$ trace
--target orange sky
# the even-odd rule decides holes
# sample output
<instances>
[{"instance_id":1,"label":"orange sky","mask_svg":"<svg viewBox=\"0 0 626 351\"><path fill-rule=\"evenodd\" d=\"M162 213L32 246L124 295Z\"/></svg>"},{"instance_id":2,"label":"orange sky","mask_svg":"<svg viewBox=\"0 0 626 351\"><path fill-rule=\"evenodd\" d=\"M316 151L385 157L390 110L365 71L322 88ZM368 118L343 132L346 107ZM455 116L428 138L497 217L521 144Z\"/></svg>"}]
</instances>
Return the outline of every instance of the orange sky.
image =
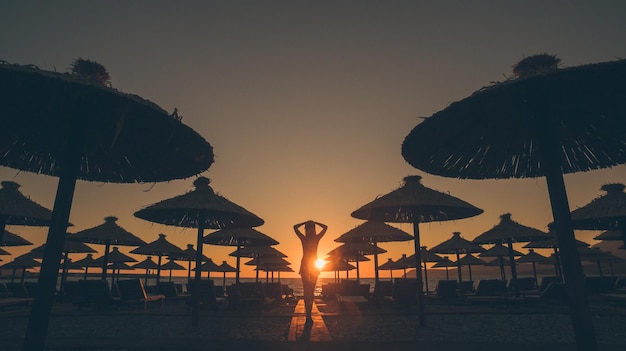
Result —
<instances>
[{"instance_id":1,"label":"orange sky","mask_svg":"<svg viewBox=\"0 0 626 351\"><path fill-rule=\"evenodd\" d=\"M400 186L404 175L422 174L424 186L447 192L485 210L481 216L452 222L425 224L420 226L422 244L431 247L449 238L455 230L470 240L498 223L500 214L511 212L515 221L544 230L552 219L544 179L481 181L451 179L429 175L409 167L399 152L403 139L422 117L426 117L482 87L510 75L511 66L525 56L545 52L559 55L565 67L626 57L623 35L626 25L621 15L626 12L626 3L619 1L588 2L580 1L526 1L513 4L499 1L428 3L412 2L336 1L192 2L141 1L129 3L85 3L78 1L59 1L52 3L0 2L0 59L13 63L34 64L43 69L65 71L76 57L95 60L108 67L114 88L150 99L170 112L176 107L186 123L206 138L214 147L217 162L203 175L211 178L214 190L263 218L266 224L257 229L277 240L297 273L302 250L291 225L311 218L330 226L318 249L321 257L338 245L332 240L363 222L350 217L350 213L367 202ZM193 178L164 183L127 185L78 182L70 219L76 231L99 225L107 215L118 216L120 225L147 241L154 241L160 233L182 248L195 241L195 230L161 226L135 218L132 213L149 204L190 191ZM625 166L566 176L571 208L582 206L601 194L600 185L611 182L624 182ZM48 208L52 208L57 179L0 167L0 179L19 182L23 193ZM389 253L381 255L380 261L413 253L412 242L380 244ZM39 245L44 242L47 230L13 226L6 228ZM235 260L227 256L233 249L206 245L204 252L216 262ZM373 276L371 262L361 264L362 276ZM578 232L577 238L591 242L596 232ZM412 234L409 223L396 226ZM16 255L30 248L9 248ZM255 275L247 266L242 275Z\"/></svg>"}]
</instances>

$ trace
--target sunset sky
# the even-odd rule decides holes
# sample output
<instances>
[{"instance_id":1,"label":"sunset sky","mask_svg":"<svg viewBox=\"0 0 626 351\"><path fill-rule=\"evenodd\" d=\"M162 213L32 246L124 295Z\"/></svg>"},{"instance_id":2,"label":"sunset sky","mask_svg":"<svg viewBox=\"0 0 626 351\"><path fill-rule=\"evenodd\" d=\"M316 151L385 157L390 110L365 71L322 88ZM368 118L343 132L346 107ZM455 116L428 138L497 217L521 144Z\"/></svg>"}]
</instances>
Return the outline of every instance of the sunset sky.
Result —
<instances>
[{"instance_id":1,"label":"sunset sky","mask_svg":"<svg viewBox=\"0 0 626 351\"><path fill-rule=\"evenodd\" d=\"M170 112L177 108L184 121L213 145L217 161L202 175L212 179L212 189L264 219L265 224L257 229L280 242L276 248L285 254L297 273L302 251L292 225L310 219L327 224L329 229L318 250L320 258L339 244L333 240L364 221L351 218L350 213L366 203L401 186L405 175L422 175L424 186L454 195L484 210L481 216L452 222L421 224L421 243L431 248L459 230L466 239L472 239L498 223L500 214L510 212L516 222L544 230L552 220L545 179L459 180L430 175L408 166L399 150L406 135L421 120L494 81L501 81L511 75L511 66L524 57L539 53L558 54L564 67L626 58L625 1L368 1L119 1L63 1L45 2L0 0L0 60L64 72L78 56L106 65L115 88L151 100ZM190 191L194 178L154 184L110 184L78 181L70 219L73 232L101 225L107 215L119 217L118 224L150 243L161 233L181 248L195 241L195 230L162 226L133 217L133 213L145 206ZM626 182L626 166L565 176L571 208L581 207L600 195L603 183ZM58 179L0 167L0 179L20 183L22 193L52 209ZM389 252L380 256L381 263L413 252L413 242L380 244ZM47 229L10 226L6 228L40 246L45 240ZM234 266L233 247L204 246L204 253L218 263L225 259ZM600 232L579 231L576 238L590 242ZM361 263L362 276L373 276L372 263ZM7 248L13 254L22 254L33 247ZM393 224L412 234L411 224ZM245 266L243 276L254 276L251 267ZM120 247L126 254L132 247Z\"/></svg>"}]
</instances>

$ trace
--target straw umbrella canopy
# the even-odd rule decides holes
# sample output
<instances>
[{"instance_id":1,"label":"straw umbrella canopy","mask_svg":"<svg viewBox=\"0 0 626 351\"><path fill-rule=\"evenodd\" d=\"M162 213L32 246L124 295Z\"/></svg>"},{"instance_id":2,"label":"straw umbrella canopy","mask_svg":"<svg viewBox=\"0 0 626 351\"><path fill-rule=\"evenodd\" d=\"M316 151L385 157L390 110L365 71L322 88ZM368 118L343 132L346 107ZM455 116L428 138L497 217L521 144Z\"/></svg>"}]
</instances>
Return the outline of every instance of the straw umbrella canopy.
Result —
<instances>
[{"instance_id":1,"label":"straw umbrella canopy","mask_svg":"<svg viewBox=\"0 0 626 351\"><path fill-rule=\"evenodd\" d=\"M195 249L193 244L187 244L187 248L183 250L184 254L175 256L169 256L169 258L174 260L181 261L187 261L188 265L187 269L188 273L187 275L188 281L190 281L191 267L191 262L196 260L196 255L197 253ZM209 260L208 256L202 255L201 257L201 261L205 261Z\"/></svg>"},{"instance_id":2,"label":"straw umbrella canopy","mask_svg":"<svg viewBox=\"0 0 626 351\"><path fill-rule=\"evenodd\" d=\"M601 251L599 247L595 247L580 246L578 249L581 259L585 261L589 261L594 262L597 264L599 275L603 277L603 272L601 263L603 262L615 261L615 262L619 261L623 261L623 260L613 255L611 255L603 251Z\"/></svg>"},{"instance_id":3,"label":"straw umbrella canopy","mask_svg":"<svg viewBox=\"0 0 626 351\"><path fill-rule=\"evenodd\" d=\"M116 279L115 272L118 267L121 263L130 262L138 262L135 258L129 256L121 252L118 247L113 247L109 255L105 257L104 255L95 260L100 263L102 267L105 267L105 261L107 262L106 264L111 263L110 267L111 267L112 271L111 280L112 285L115 279ZM119 276L116 278L119 279Z\"/></svg>"},{"instance_id":4,"label":"straw umbrella canopy","mask_svg":"<svg viewBox=\"0 0 626 351\"><path fill-rule=\"evenodd\" d=\"M102 263L102 274L101 279L104 280L107 278L107 273L108 263L113 262L109 257L111 245L124 246L141 246L146 245L146 242L117 224L118 217L113 216L108 216L104 218L104 223L78 232L73 235L72 240L82 241L83 242L92 244L105 245Z\"/></svg>"},{"instance_id":5,"label":"straw umbrella canopy","mask_svg":"<svg viewBox=\"0 0 626 351\"><path fill-rule=\"evenodd\" d=\"M424 272L424 281L427 295L429 291L428 279L427 262L438 262L443 260L443 258L432 252L428 250L426 246L422 246L420 250L420 255L422 264L419 266L423 266ZM414 255L412 255L405 259L407 264L410 262L416 262ZM403 262L399 260L399 264L403 264Z\"/></svg>"},{"instance_id":6,"label":"straw umbrella canopy","mask_svg":"<svg viewBox=\"0 0 626 351\"><path fill-rule=\"evenodd\" d=\"M621 238L626 246L626 200L625 185L620 183L615 183L611 184L606 184L601 187L601 190L606 191L606 194L598 197L591 201L590 203L571 212L573 226L575 229L592 230L618 230L621 234Z\"/></svg>"},{"instance_id":7,"label":"straw umbrella canopy","mask_svg":"<svg viewBox=\"0 0 626 351\"><path fill-rule=\"evenodd\" d=\"M561 251L560 242L554 229L554 224L552 223L548 225L549 232L547 236L541 239L531 241L524 245L523 248L544 249L553 249L553 262L555 266L556 275L563 278L563 269L561 259ZM574 242L577 248L581 246L591 246L587 243L576 239ZM576 250L579 258L578 250Z\"/></svg>"},{"instance_id":8,"label":"straw umbrella canopy","mask_svg":"<svg viewBox=\"0 0 626 351\"><path fill-rule=\"evenodd\" d=\"M244 208L215 193L209 185L210 179L203 177L198 177L193 183L195 189L182 195L167 199L146 207L134 213L136 217L160 224L190 228L197 228L196 267L200 267L202 262L202 247L205 229L219 229L229 227L253 227L262 225L265 221ZM193 289L192 294L193 305L192 312L192 326L199 326L199 295L195 292L199 289ZM196 284L199 284L201 277L201 271L196 269L194 279Z\"/></svg>"},{"instance_id":9,"label":"straw umbrella canopy","mask_svg":"<svg viewBox=\"0 0 626 351\"><path fill-rule=\"evenodd\" d=\"M84 267L85 268L84 275L84 279L86 280L88 276L88 268L91 267L102 267L102 264L98 262L93 258L93 254L92 253L88 253L84 258L73 262L73 265L76 266Z\"/></svg>"},{"instance_id":10,"label":"straw umbrella canopy","mask_svg":"<svg viewBox=\"0 0 626 351\"><path fill-rule=\"evenodd\" d=\"M447 256L443 256L443 261L438 262L433 265L432 268L445 268L446 272L446 280L449 280L449 268L452 267L456 267L457 263L450 260Z\"/></svg>"},{"instance_id":11,"label":"straw umbrella canopy","mask_svg":"<svg viewBox=\"0 0 626 351\"><path fill-rule=\"evenodd\" d=\"M378 267L379 270L389 270L390 278L392 281L393 279L393 270L396 269L396 262L392 260L394 259L388 258L387 262L385 262L379 266Z\"/></svg>"},{"instance_id":12,"label":"straw umbrella canopy","mask_svg":"<svg viewBox=\"0 0 626 351\"><path fill-rule=\"evenodd\" d=\"M407 276L407 271L405 271L409 268L416 268L417 263L416 262L414 258L414 255L411 255L410 258L405 254L401 254L403 255L395 262L395 268L398 269L402 269L405 277Z\"/></svg>"},{"instance_id":13,"label":"straw umbrella canopy","mask_svg":"<svg viewBox=\"0 0 626 351\"><path fill-rule=\"evenodd\" d=\"M215 264L212 259L209 258L209 259L204 262L203 263L200 267L201 272L202 271L206 271L207 273L207 278L210 278L210 272L215 272L219 269L219 265Z\"/></svg>"},{"instance_id":14,"label":"straw umbrella canopy","mask_svg":"<svg viewBox=\"0 0 626 351\"><path fill-rule=\"evenodd\" d=\"M226 285L226 273L231 272L236 272L236 268L231 266L226 262L228 261L223 261L222 264L220 264L216 270L216 272L222 272L223 274L223 285L221 286L225 287Z\"/></svg>"},{"instance_id":15,"label":"straw umbrella canopy","mask_svg":"<svg viewBox=\"0 0 626 351\"><path fill-rule=\"evenodd\" d=\"M239 255L239 257L256 258L263 259L269 257L286 257L288 256L276 249L271 246L249 246L241 248L230 253L229 256L236 257ZM256 272L256 281L258 281L258 269Z\"/></svg>"},{"instance_id":16,"label":"straw umbrella canopy","mask_svg":"<svg viewBox=\"0 0 626 351\"><path fill-rule=\"evenodd\" d=\"M492 228L476 237L472 242L476 244L506 244L508 248L508 255L511 271L512 281L517 281L517 271L515 265L515 255L513 247L513 243L522 242L527 242L534 240L545 238L546 233L537 229L523 225L512 220L510 213L506 213L500 216L500 222ZM518 294L517 286L514 282L514 294Z\"/></svg>"},{"instance_id":17,"label":"straw umbrella canopy","mask_svg":"<svg viewBox=\"0 0 626 351\"><path fill-rule=\"evenodd\" d=\"M245 263L245 265L250 265L258 267L254 270L257 272L261 270L267 272L265 273L273 272L282 267L287 267L292 264L286 260L282 257L277 256L271 257L257 257ZM268 277L266 274L266 281L268 281Z\"/></svg>"},{"instance_id":18,"label":"straw umbrella canopy","mask_svg":"<svg viewBox=\"0 0 626 351\"><path fill-rule=\"evenodd\" d=\"M626 163L626 124L623 119L626 91L626 60L587 65L559 70L560 59L554 56L543 54L525 58L513 67L516 78L484 88L436 113L415 127L402 143L402 155L409 164L428 173L450 177L476 179L539 177L545 176L559 239L562 243L565 276L575 337L580 348L591 350L596 348L594 330L585 290L582 267L574 241L574 236L563 174L604 168Z\"/></svg>"},{"instance_id":19,"label":"straw umbrella canopy","mask_svg":"<svg viewBox=\"0 0 626 351\"><path fill-rule=\"evenodd\" d=\"M413 236L399 229L382 222L367 221L341 235L333 241L342 243L355 242L369 242L378 248L378 243L385 242L396 242L414 240ZM378 266L378 254L374 252L375 277L375 281L379 281Z\"/></svg>"},{"instance_id":20,"label":"straw umbrella canopy","mask_svg":"<svg viewBox=\"0 0 626 351\"><path fill-rule=\"evenodd\" d=\"M207 235L203 238L203 242L208 244L224 246L233 246L237 247L237 251L241 251L243 247L256 246L270 246L279 244L280 243L267 235L253 228L249 227L247 228L229 228L218 230ZM240 266L241 255L236 255L236 270L236 284L239 284Z\"/></svg>"},{"instance_id":21,"label":"straw umbrella canopy","mask_svg":"<svg viewBox=\"0 0 626 351\"><path fill-rule=\"evenodd\" d=\"M420 183L421 176L409 176L404 178L404 185L389 193L379 197L351 213L352 217L374 221L398 223L413 223L414 244L416 267L421 265L419 223L454 220L471 217L481 214L483 210L453 196L427 188ZM421 327L425 325L424 305L421 268L416 273L418 289L418 295L419 323Z\"/></svg>"},{"instance_id":22,"label":"straw umbrella canopy","mask_svg":"<svg viewBox=\"0 0 626 351\"><path fill-rule=\"evenodd\" d=\"M172 271L175 270L186 270L186 268L172 260L173 259L169 259L165 264L161 265L161 269L169 270L169 281L173 280L172 279Z\"/></svg>"},{"instance_id":23,"label":"straw umbrella canopy","mask_svg":"<svg viewBox=\"0 0 626 351\"><path fill-rule=\"evenodd\" d=\"M20 184L10 181L2 181L0 191L0 246L5 246L3 237L6 225L41 226L48 226L50 223L52 211L38 204L29 198L23 195L19 190Z\"/></svg>"},{"instance_id":24,"label":"straw umbrella canopy","mask_svg":"<svg viewBox=\"0 0 626 351\"><path fill-rule=\"evenodd\" d=\"M339 272L346 271L346 279L348 279L348 274L350 270L356 269L356 267L350 264L347 259L337 256L333 256L326 259L326 262L320 269L321 272L334 272L334 276L335 282L339 282L340 278L339 277ZM363 258L367 259L364 255Z\"/></svg>"},{"instance_id":25,"label":"straw umbrella canopy","mask_svg":"<svg viewBox=\"0 0 626 351\"><path fill-rule=\"evenodd\" d=\"M434 253L447 254L455 254L456 258L458 274L459 283L463 282L462 277L462 273L461 269L462 265L460 254L464 254L479 253L487 251L475 243L474 245L472 242L461 237L461 232L454 232L451 238L431 248L430 251Z\"/></svg>"},{"instance_id":26,"label":"straw umbrella canopy","mask_svg":"<svg viewBox=\"0 0 626 351\"><path fill-rule=\"evenodd\" d=\"M622 234L620 230L607 230L609 231L605 231L598 235L593 238L594 240L607 241L615 241L622 240ZM6 236L6 231L5 234Z\"/></svg>"},{"instance_id":27,"label":"straw umbrella canopy","mask_svg":"<svg viewBox=\"0 0 626 351\"><path fill-rule=\"evenodd\" d=\"M461 258L460 257L459 264L462 266L468 266L469 277L469 281L473 281L471 266L474 265L486 265L486 262L474 256L470 253L467 253L466 255Z\"/></svg>"},{"instance_id":28,"label":"straw umbrella canopy","mask_svg":"<svg viewBox=\"0 0 626 351\"><path fill-rule=\"evenodd\" d=\"M283 264L278 264L274 265L271 265L257 266L254 271L265 271L266 273L266 282L270 282L269 281L268 273L271 272L271 280L273 283L274 279L274 272L277 272L278 276L277 278L279 283L280 283L281 279L280 274L282 272L294 272L294 271L290 266Z\"/></svg>"},{"instance_id":29,"label":"straw umbrella canopy","mask_svg":"<svg viewBox=\"0 0 626 351\"><path fill-rule=\"evenodd\" d=\"M145 269L145 272L144 285L148 286L148 282L149 272L151 270L156 270L160 268L160 267L154 260L153 262L152 256L147 256L144 260L137 263L131 266L132 268L137 269Z\"/></svg>"},{"instance_id":30,"label":"straw umbrella canopy","mask_svg":"<svg viewBox=\"0 0 626 351\"><path fill-rule=\"evenodd\" d=\"M158 267L157 269L156 284L158 284L160 280L161 262L163 256L179 256L185 254L183 250L175 245L167 241L165 234L160 233L158 239L145 245L136 248L130 251L130 253L137 254L146 255L157 256L157 263Z\"/></svg>"},{"instance_id":31,"label":"straw umbrella canopy","mask_svg":"<svg viewBox=\"0 0 626 351\"><path fill-rule=\"evenodd\" d=\"M515 257L524 255L520 252L513 249L512 256L509 249L499 242L494 244L491 248L487 249L486 251L479 254L480 257L495 257L497 262L499 263L501 275L502 280L506 280L505 268L505 257L510 257L506 261L510 261L511 256ZM515 265L508 262L512 267ZM471 242L476 242L475 239Z\"/></svg>"},{"instance_id":32,"label":"straw umbrella canopy","mask_svg":"<svg viewBox=\"0 0 626 351\"><path fill-rule=\"evenodd\" d=\"M69 254L74 253L94 253L98 251L81 242L71 240L74 236L73 234L67 233L62 252L62 258L63 262L60 287L61 294L64 290L64 287L70 262L69 258ZM36 258L43 258L44 253L46 244L44 244L32 250L31 251Z\"/></svg>"},{"instance_id":33,"label":"straw umbrella canopy","mask_svg":"<svg viewBox=\"0 0 626 351\"><path fill-rule=\"evenodd\" d=\"M123 93L107 86L109 75L103 66L88 60L79 59L74 62L71 74L42 71L35 67L6 64L0 64L0 105L3 111L0 147L3 151L0 164L17 169L59 177L57 190L42 268L38 280L38 291L33 304L24 342L24 349L43 350L55 289L64 237L67 226L77 179L115 183L158 182L189 177L208 169L213 162L212 146L196 132L182 123L175 113L170 115L155 104L134 95Z\"/></svg>"},{"instance_id":34,"label":"straw umbrella canopy","mask_svg":"<svg viewBox=\"0 0 626 351\"><path fill-rule=\"evenodd\" d=\"M357 281L360 281L359 262L361 260L359 256L373 255L388 252L381 248L367 242L349 242L343 244L327 253L328 256L336 256L345 258L349 261L353 261L356 262L357 274Z\"/></svg>"},{"instance_id":35,"label":"straw umbrella canopy","mask_svg":"<svg viewBox=\"0 0 626 351\"><path fill-rule=\"evenodd\" d=\"M0 246L26 246L33 245L33 243L16 234L14 234L6 230L5 229L4 234L0 242Z\"/></svg>"},{"instance_id":36,"label":"straw umbrella canopy","mask_svg":"<svg viewBox=\"0 0 626 351\"><path fill-rule=\"evenodd\" d=\"M17 268L22 270L21 277L20 281L23 283L24 281L26 270L29 268L40 267L41 263L35 260L32 253L27 253L14 258L14 260L3 265L0 268L7 269L13 269L13 273L12 275L11 282L13 282L15 277L16 272Z\"/></svg>"},{"instance_id":37,"label":"straw umbrella canopy","mask_svg":"<svg viewBox=\"0 0 626 351\"><path fill-rule=\"evenodd\" d=\"M12 254L7 251L1 248L0 249L0 255L10 255Z\"/></svg>"}]
</instances>

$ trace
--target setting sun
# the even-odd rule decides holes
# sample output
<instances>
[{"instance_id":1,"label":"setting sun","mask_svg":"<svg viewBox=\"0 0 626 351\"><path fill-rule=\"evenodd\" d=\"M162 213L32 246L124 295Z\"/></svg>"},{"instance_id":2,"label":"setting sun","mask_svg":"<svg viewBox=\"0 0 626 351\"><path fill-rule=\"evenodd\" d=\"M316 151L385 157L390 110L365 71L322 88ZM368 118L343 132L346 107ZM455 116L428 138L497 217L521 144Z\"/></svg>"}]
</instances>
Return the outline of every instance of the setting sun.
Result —
<instances>
[{"instance_id":1,"label":"setting sun","mask_svg":"<svg viewBox=\"0 0 626 351\"><path fill-rule=\"evenodd\" d=\"M315 263L316 268L321 269L322 269L322 268L326 263L327 262L323 259L317 259Z\"/></svg>"}]
</instances>

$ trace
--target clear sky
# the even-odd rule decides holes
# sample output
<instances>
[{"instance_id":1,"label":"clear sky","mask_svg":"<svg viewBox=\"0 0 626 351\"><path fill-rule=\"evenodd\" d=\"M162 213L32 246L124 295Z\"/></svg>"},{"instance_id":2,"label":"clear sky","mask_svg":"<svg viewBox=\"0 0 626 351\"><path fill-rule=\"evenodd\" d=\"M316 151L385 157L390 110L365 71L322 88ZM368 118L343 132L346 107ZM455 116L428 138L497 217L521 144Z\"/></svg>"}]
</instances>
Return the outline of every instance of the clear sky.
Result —
<instances>
[{"instance_id":1,"label":"clear sky","mask_svg":"<svg viewBox=\"0 0 626 351\"><path fill-rule=\"evenodd\" d=\"M511 74L511 66L529 54L548 53L560 56L564 67L626 58L625 1L368 1L96 1L0 1L0 60L22 64L33 64L45 70L65 71L78 56L104 64L111 74L113 87L151 100L170 112L177 108L184 122L212 143L217 161L202 175L211 178L214 190L263 218L266 224L257 229L281 242L279 248L297 273L301 255L300 244L291 226L310 218L330 226L318 250L320 258L338 245L333 240L364 221L351 218L350 213L366 203L399 187L404 176L422 174L424 186L449 193L485 210L484 214L470 219L421 225L421 243L431 248L457 231L470 240L498 223L500 215L509 211L517 222L544 230L552 218L544 179L481 181L451 179L426 174L407 165L399 150L404 138L419 121L491 82L503 80ZM182 248L195 241L195 230L158 225L135 218L133 213L146 205L190 191L192 178L164 183L125 185L81 182L77 184L70 221L75 225L70 231L82 230L101 224L105 216L119 216L118 224L147 241L155 241L160 233ZM571 209L584 205L602 193L599 188L605 183L625 182L626 166L609 169L565 176ZM22 185L21 192L51 209L58 179L0 167L0 180L12 180ZM389 253L381 255L381 262L414 252L412 242L380 244ZM44 242L47 230L10 226L6 228L39 245ZM216 262L235 260L227 256L234 248L205 245L204 252ZM580 232L576 237L591 243L598 232ZM362 263L362 275L371 276L372 263ZM16 255L31 248L9 248ZM396 225L412 234L410 224ZM242 275L254 275L247 265Z\"/></svg>"}]
</instances>

